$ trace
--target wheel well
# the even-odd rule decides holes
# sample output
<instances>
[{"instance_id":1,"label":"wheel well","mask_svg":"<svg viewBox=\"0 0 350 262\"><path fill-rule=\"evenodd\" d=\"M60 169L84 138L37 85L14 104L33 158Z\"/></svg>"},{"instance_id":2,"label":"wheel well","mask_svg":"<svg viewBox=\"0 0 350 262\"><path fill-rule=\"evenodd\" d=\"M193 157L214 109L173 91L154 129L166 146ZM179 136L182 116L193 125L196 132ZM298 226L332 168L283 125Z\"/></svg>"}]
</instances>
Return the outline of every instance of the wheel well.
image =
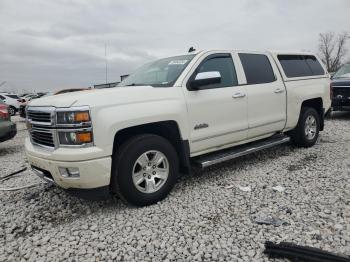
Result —
<instances>
[{"instance_id":1,"label":"wheel well","mask_svg":"<svg viewBox=\"0 0 350 262\"><path fill-rule=\"evenodd\" d=\"M122 144L132 137L137 135L144 134L153 134L161 136L168 140L174 147L178 153L180 165L180 171L184 173L190 173L189 150L189 145L187 140L182 140L178 125L175 121L161 121L163 122L158 122L146 124L130 127L120 130L115 134L113 148L113 153L115 153Z\"/></svg>"},{"instance_id":2,"label":"wheel well","mask_svg":"<svg viewBox=\"0 0 350 262\"><path fill-rule=\"evenodd\" d=\"M324 127L324 111L322 98L313 98L315 99L311 99L303 101L302 106L303 107L309 107L313 108L319 113L320 119L320 130L323 131Z\"/></svg>"}]
</instances>

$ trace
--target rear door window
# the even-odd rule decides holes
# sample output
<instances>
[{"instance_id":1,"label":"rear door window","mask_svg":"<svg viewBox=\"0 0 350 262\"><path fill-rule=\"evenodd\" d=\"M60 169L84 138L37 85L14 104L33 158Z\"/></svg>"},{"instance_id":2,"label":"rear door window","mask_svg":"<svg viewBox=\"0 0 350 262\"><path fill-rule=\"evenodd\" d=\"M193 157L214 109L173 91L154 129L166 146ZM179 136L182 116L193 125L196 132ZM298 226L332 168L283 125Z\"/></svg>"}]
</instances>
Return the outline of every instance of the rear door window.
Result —
<instances>
[{"instance_id":1,"label":"rear door window","mask_svg":"<svg viewBox=\"0 0 350 262\"><path fill-rule=\"evenodd\" d=\"M258 84L274 82L276 78L269 60L267 56L266 55L258 54L254 54L240 53L239 56L246 76L247 82L247 84Z\"/></svg>"},{"instance_id":2,"label":"rear door window","mask_svg":"<svg viewBox=\"0 0 350 262\"><path fill-rule=\"evenodd\" d=\"M320 75L324 75L324 71L322 67L316 58L317 57L306 55L278 55L278 59L287 77L291 78L294 77L300 77Z\"/></svg>"}]
</instances>

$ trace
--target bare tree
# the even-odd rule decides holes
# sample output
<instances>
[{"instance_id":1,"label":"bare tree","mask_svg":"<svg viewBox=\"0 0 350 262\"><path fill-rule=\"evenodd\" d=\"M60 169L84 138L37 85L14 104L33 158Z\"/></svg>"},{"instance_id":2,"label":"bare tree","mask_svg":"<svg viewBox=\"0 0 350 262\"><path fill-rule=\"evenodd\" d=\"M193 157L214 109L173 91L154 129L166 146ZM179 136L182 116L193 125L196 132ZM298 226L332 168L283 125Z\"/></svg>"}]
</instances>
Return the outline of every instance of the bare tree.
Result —
<instances>
[{"instance_id":1,"label":"bare tree","mask_svg":"<svg viewBox=\"0 0 350 262\"><path fill-rule=\"evenodd\" d=\"M336 36L334 32L329 32L325 33L321 33L319 36L319 50L320 56L322 60L326 65L329 72L334 72L340 68L345 57L348 51L345 46L349 36L346 32L339 34Z\"/></svg>"}]
</instances>

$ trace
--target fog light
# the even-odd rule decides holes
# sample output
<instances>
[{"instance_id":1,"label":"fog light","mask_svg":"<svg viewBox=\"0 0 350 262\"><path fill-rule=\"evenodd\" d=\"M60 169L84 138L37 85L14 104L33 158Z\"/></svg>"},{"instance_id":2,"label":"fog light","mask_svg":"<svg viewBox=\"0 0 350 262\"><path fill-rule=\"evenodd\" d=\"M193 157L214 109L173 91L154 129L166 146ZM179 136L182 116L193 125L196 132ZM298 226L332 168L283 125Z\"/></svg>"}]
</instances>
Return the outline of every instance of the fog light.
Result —
<instances>
[{"instance_id":1,"label":"fog light","mask_svg":"<svg viewBox=\"0 0 350 262\"><path fill-rule=\"evenodd\" d=\"M79 168L73 167L59 167L59 171L61 175L62 176L66 178L79 178L80 176Z\"/></svg>"}]
</instances>

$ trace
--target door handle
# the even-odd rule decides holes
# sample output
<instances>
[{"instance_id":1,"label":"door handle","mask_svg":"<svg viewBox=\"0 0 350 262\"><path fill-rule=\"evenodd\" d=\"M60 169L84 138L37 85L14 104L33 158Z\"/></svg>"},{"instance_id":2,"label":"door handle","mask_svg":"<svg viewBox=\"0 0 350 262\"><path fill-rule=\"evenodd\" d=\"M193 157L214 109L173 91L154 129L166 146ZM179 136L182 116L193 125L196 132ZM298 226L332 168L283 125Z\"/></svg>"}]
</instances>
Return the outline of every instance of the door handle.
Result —
<instances>
[{"instance_id":1,"label":"door handle","mask_svg":"<svg viewBox=\"0 0 350 262\"><path fill-rule=\"evenodd\" d=\"M231 97L236 98L242 98L246 96L246 94L238 92L236 93Z\"/></svg>"},{"instance_id":2,"label":"door handle","mask_svg":"<svg viewBox=\"0 0 350 262\"><path fill-rule=\"evenodd\" d=\"M282 93L285 91L283 89L277 88L278 89L274 90L274 93Z\"/></svg>"}]
</instances>

